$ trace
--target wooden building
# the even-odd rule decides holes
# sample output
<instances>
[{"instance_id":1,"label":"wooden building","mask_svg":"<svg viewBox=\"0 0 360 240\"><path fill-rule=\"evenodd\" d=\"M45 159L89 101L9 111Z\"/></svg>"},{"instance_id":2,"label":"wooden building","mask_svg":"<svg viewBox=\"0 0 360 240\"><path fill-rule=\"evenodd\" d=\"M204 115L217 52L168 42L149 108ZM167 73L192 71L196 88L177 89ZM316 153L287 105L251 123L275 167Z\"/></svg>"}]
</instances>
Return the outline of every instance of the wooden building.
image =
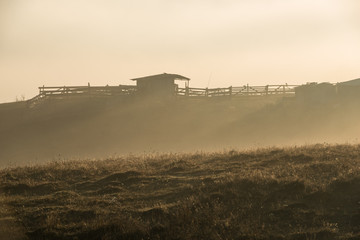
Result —
<instances>
[{"instance_id":1,"label":"wooden building","mask_svg":"<svg viewBox=\"0 0 360 240\"><path fill-rule=\"evenodd\" d=\"M179 85L175 84L175 80L185 81L185 87L189 87L189 78L176 74L172 74L164 73L162 74L154 75L137 78L132 79L130 80L136 81L136 83L138 94L142 95L153 96L161 96L159 97L168 96L173 96L176 94L178 86Z\"/></svg>"}]
</instances>

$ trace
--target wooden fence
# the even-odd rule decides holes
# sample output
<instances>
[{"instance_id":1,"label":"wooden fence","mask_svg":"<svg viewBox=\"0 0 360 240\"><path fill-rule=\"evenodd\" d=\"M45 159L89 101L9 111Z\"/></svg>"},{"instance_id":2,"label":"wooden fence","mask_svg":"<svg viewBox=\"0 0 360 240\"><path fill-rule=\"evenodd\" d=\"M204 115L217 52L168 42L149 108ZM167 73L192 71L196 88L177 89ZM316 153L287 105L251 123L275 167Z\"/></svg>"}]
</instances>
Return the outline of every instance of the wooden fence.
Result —
<instances>
[{"instance_id":1,"label":"wooden fence","mask_svg":"<svg viewBox=\"0 0 360 240\"><path fill-rule=\"evenodd\" d=\"M84 95L105 96L124 95L128 95L132 94L137 90L136 86L122 85L118 85L120 86L104 86L106 87L98 86L77 86L49 87L39 87L39 95L51 96L62 95L60 96L69 95Z\"/></svg>"},{"instance_id":2,"label":"wooden fence","mask_svg":"<svg viewBox=\"0 0 360 240\"><path fill-rule=\"evenodd\" d=\"M40 102L46 99L59 99L75 97L79 96L80 97L86 96L91 97L101 97L120 96L131 95L135 93L138 87L130 85L108 86L93 86L87 85L89 86L71 86L49 87L44 87L46 86L39 87L39 94L32 99L28 100L28 104L31 106L35 105Z\"/></svg>"},{"instance_id":3,"label":"wooden fence","mask_svg":"<svg viewBox=\"0 0 360 240\"><path fill-rule=\"evenodd\" d=\"M30 106L32 106L46 99L61 99L69 97L83 96L96 97L102 97L134 95L137 91L137 86L131 85L107 86L89 86L71 86L49 87L44 87L46 86L39 87L39 94L33 98L27 101ZM218 97L257 96L276 95L280 94L285 95L294 95L296 85L286 85L251 86L247 85L240 87L218 88L177 88L174 92L176 96L183 97L208 97L206 98Z\"/></svg>"},{"instance_id":4,"label":"wooden fence","mask_svg":"<svg viewBox=\"0 0 360 240\"><path fill-rule=\"evenodd\" d=\"M289 85L276 85L256 86L252 86L246 85L242 87L217 88L181 88L177 89L177 96L200 97L209 97L238 96L258 96L275 95L282 94L295 95L295 88L299 85Z\"/></svg>"}]
</instances>

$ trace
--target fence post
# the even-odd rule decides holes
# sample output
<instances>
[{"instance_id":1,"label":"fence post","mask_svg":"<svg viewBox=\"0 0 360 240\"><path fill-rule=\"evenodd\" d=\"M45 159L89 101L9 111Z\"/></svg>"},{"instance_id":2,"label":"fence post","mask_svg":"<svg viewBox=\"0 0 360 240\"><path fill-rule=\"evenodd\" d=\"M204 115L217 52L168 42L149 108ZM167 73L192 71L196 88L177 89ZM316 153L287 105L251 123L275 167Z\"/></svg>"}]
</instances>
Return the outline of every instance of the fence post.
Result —
<instances>
[{"instance_id":1,"label":"fence post","mask_svg":"<svg viewBox=\"0 0 360 240\"><path fill-rule=\"evenodd\" d=\"M232 96L232 86L230 86L229 89L229 95L231 99Z\"/></svg>"},{"instance_id":2,"label":"fence post","mask_svg":"<svg viewBox=\"0 0 360 240\"><path fill-rule=\"evenodd\" d=\"M185 88L185 96L189 96L189 87L187 85Z\"/></svg>"},{"instance_id":3,"label":"fence post","mask_svg":"<svg viewBox=\"0 0 360 240\"><path fill-rule=\"evenodd\" d=\"M88 97L91 97L91 87L89 81L88 84Z\"/></svg>"},{"instance_id":4,"label":"fence post","mask_svg":"<svg viewBox=\"0 0 360 240\"><path fill-rule=\"evenodd\" d=\"M206 88L205 91L205 96L208 97L208 88Z\"/></svg>"},{"instance_id":5,"label":"fence post","mask_svg":"<svg viewBox=\"0 0 360 240\"><path fill-rule=\"evenodd\" d=\"M283 85L283 93L285 96L285 85Z\"/></svg>"},{"instance_id":6,"label":"fence post","mask_svg":"<svg viewBox=\"0 0 360 240\"><path fill-rule=\"evenodd\" d=\"M247 96L249 96L249 84L247 84Z\"/></svg>"}]
</instances>

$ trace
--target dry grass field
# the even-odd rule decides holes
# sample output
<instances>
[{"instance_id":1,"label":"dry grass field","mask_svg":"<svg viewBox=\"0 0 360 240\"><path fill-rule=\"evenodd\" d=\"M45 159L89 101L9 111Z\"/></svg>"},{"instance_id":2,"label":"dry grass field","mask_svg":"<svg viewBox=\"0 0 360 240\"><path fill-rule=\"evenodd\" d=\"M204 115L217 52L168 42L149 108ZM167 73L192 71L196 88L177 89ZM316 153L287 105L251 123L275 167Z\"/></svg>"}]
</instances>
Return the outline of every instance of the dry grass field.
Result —
<instances>
[{"instance_id":1,"label":"dry grass field","mask_svg":"<svg viewBox=\"0 0 360 240\"><path fill-rule=\"evenodd\" d=\"M144 155L111 158L102 160L62 161L52 162L47 164L4 169L0 170L0 216L0 237L7 239L162 239L322 239L360 239L360 145L332 145L322 144L300 147L270 148L242 151L227 151L211 153Z\"/></svg>"}]
</instances>

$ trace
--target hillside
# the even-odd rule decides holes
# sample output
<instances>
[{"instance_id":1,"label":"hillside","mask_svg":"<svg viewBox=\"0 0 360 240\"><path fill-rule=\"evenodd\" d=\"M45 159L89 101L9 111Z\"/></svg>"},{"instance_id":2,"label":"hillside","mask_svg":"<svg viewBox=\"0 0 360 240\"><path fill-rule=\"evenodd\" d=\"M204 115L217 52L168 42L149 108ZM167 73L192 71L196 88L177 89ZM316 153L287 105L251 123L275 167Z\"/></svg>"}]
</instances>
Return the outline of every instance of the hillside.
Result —
<instances>
[{"instance_id":1,"label":"hillside","mask_svg":"<svg viewBox=\"0 0 360 240\"><path fill-rule=\"evenodd\" d=\"M130 98L122 99L101 99L91 98L50 101L34 108L21 107L21 102L12 108L0 108L0 167L11 166L33 163L40 163L53 160L70 159L96 158L114 155L134 153L212 151L228 148L244 149L249 147L278 146L322 142L333 143L357 143L360 132L358 121L360 114L360 109L356 103L340 103L325 105L307 105L297 102L293 99L270 97L236 98L232 99L224 98L203 100L199 99L159 100L139 100Z\"/></svg>"},{"instance_id":2,"label":"hillside","mask_svg":"<svg viewBox=\"0 0 360 240\"><path fill-rule=\"evenodd\" d=\"M0 153L0 167L4 166L22 164L32 162L39 162L65 158L83 158L102 157L117 154L122 154L159 151L163 152L172 151L193 151L199 149L211 148L219 142L214 134L234 121L242 118L250 113L257 111L267 105L275 103L277 99L267 98L233 101L227 99L211 101L189 100L168 101L162 100L140 100L131 98L91 99L85 98L45 102L35 108L17 108L0 111L0 145L2 149Z\"/></svg>"},{"instance_id":3,"label":"hillside","mask_svg":"<svg viewBox=\"0 0 360 240\"><path fill-rule=\"evenodd\" d=\"M59 161L46 164L4 169L0 171L0 190L1 218L0 236L11 236L15 239L107 239L322 239L360 239L360 145L312 145L311 146L282 148L267 148L242 151L229 151L209 153L148 155L138 155L100 160Z\"/></svg>"}]
</instances>

